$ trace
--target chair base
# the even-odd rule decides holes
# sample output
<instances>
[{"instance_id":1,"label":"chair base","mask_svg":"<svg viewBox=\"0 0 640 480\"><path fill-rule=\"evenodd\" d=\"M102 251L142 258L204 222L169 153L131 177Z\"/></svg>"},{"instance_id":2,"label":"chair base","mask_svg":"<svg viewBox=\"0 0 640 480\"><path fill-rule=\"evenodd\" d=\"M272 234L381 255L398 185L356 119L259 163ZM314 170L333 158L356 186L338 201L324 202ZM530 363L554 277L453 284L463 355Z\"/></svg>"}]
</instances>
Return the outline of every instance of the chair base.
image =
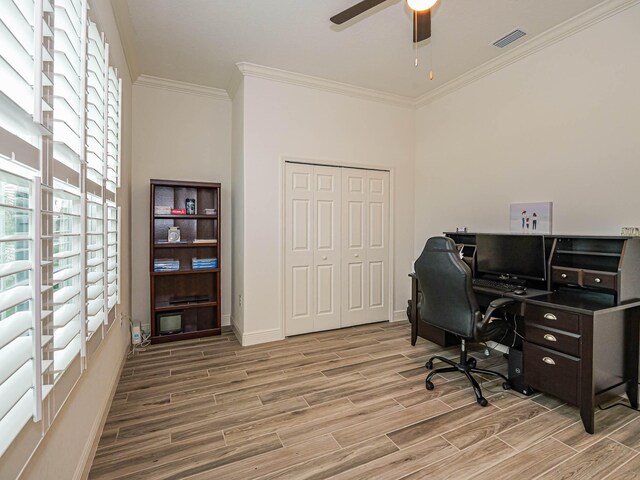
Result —
<instances>
[{"instance_id":1,"label":"chair base","mask_svg":"<svg viewBox=\"0 0 640 480\"><path fill-rule=\"evenodd\" d=\"M488 405L488 401L483 397L481 389L477 381L472 375L472 373L479 373L501 377L504 381L502 385L505 390L511 389L507 377L500 373L493 371L480 368L476 368L476 360L472 357L467 359L466 354L466 350L462 345L460 362L457 363L447 358L439 356L432 357L427 361L425 365L427 369L432 370L426 378L425 383L427 390L433 390L435 387L431 380L433 376L439 373L458 372L463 373L467 378L471 384L475 395L477 403L484 407ZM438 360L450 366L433 370L433 360Z\"/></svg>"}]
</instances>

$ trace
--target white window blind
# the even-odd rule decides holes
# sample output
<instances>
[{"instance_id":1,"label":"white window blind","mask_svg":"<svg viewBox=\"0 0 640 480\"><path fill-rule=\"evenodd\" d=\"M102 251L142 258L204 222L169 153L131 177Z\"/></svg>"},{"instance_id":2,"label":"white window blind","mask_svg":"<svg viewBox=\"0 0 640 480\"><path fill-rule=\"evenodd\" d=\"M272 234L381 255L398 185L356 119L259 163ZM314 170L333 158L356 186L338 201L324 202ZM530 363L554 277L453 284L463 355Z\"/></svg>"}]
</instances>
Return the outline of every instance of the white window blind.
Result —
<instances>
[{"instance_id":1,"label":"white window blind","mask_svg":"<svg viewBox=\"0 0 640 480\"><path fill-rule=\"evenodd\" d=\"M118 210L114 202L107 202L107 263L106 274L107 296L107 307L108 311L115 306L118 300L118 257L119 253L118 248Z\"/></svg>"},{"instance_id":2,"label":"white window blind","mask_svg":"<svg viewBox=\"0 0 640 480\"><path fill-rule=\"evenodd\" d=\"M34 413L34 381L36 374L34 352L34 327L35 323L34 304L36 289L34 282L34 242L32 225L34 215L33 188L33 181L0 170L0 289L2 293L0 297L0 455ZM10 163L5 158L2 165L6 166Z\"/></svg>"},{"instance_id":3,"label":"white window blind","mask_svg":"<svg viewBox=\"0 0 640 480\"><path fill-rule=\"evenodd\" d=\"M114 193L119 185L120 153L120 93L121 89L116 70L112 67L109 68L107 114L107 153L106 176L106 189Z\"/></svg>"},{"instance_id":4,"label":"white window blind","mask_svg":"<svg viewBox=\"0 0 640 480\"><path fill-rule=\"evenodd\" d=\"M54 158L64 163L76 171L80 172L82 138L81 117L83 106L82 83L81 79L83 40L82 29L84 12L82 8L82 3L78 0L55 0L55 17L54 106Z\"/></svg>"},{"instance_id":5,"label":"white window blind","mask_svg":"<svg viewBox=\"0 0 640 480\"><path fill-rule=\"evenodd\" d=\"M89 29L89 34L87 64L87 124L86 145L87 177L102 188L104 175L105 141L105 130L106 75L105 44L95 24L90 22Z\"/></svg>"},{"instance_id":6,"label":"white window blind","mask_svg":"<svg viewBox=\"0 0 640 480\"><path fill-rule=\"evenodd\" d=\"M104 294L105 286L104 280L106 270L105 259L104 209L103 197L89 193L87 197L87 214L86 219L87 223L86 246L86 300L87 336L91 337L103 324L105 319L105 298Z\"/></svg>"},{"instance_id":7,"label":"white window blind","mask_svg":"<svg viewBox=\"0 0 640 480\"><path fill-rule=\"evenodd\" d=\"M7 101L3 102L3 108L16 107L30 115L34 113L35 48L36 42L34 30L35 26L35 0L3 0L3 5L0 11L0 90Z\"/></svg>"},{"instance_id":8,"label":"white window blind","mask_svg":"<svg viewBox=\"0 0 640 480\"><path fill-rule=\"evenodd\" d=\"M75 384L74 375L81 375L91 350L87 348L89 338L94 338L93 347L109 318L116 317L108 314L118 302L120 229L116 193L120 180L121 83L115 68L109 66L109 50L102 33L88 18L87 0L0 0L0 457L31 418L46 432ZM74 361L80 354L84 362Z\"/></svg>"},{"instance_id":9,"label":"white window blind","mask_svg":"<svg viewBox=\"0 0 640 480\"><path fill-rule=\"evenodd\" d=\"M81 261L81 198L79 190L56 181L54 192L54 228L53 265L54 313L53 317L54 345L54 371L57 379L67 368L73 359L80 353L81 305L80 297L82 268Z\"/></svg>"}]
</instances>

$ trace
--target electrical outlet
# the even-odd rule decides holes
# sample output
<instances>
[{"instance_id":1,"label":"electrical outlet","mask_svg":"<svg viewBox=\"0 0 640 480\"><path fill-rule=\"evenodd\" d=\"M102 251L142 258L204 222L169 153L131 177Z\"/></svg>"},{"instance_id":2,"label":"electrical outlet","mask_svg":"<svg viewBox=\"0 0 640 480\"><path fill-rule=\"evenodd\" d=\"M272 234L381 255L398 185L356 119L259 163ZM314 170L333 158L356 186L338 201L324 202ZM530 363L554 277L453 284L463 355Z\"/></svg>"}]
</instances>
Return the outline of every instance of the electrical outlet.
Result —
<instances>
[{"instance_id":1,"label":"electrical outlet","mask_svg":"<svg viewBox=\"0 0 640 480\"><path fill-rule=\"evenodd\" d=\"M243 296L240 294L238 297L238 302L240 307L242 307L243 303Z\"/></svg>"}]
</instances>

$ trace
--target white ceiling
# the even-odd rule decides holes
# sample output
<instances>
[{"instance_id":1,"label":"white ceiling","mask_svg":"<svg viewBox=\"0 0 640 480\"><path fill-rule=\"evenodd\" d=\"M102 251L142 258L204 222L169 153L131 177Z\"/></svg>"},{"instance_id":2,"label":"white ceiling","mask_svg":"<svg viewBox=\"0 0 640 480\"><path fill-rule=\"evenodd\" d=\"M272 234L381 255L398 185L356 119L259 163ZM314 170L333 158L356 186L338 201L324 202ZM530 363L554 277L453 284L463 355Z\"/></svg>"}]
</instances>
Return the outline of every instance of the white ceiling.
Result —
<instances>
[{"instance_id":1,"label":"white ceiling","mask_svg":"<svg viewBox=\"0 0 640 480\"><path fill-rule=\"evenodd\" d=\"M418 50L419 68L414 67L415 51L412 41L412 16L404 0L389 0L367 13L339 27L328 21L331 16L355 4L359 0L114 0L114 8L120 19L118 27L127 29L129 58L135 58L137 73L225 89L229 85L236 62L248 62L414 98L423 94L498 56L506 51L596 5L603 0L440 0L432 13L432 39L422 42ZM503 50L491 45L495 40L519 27L529 34ZM427 79L431 63L434 73L434 81ZM126 13L127 21L121 22Z\"/></svg>"}]
</instances>

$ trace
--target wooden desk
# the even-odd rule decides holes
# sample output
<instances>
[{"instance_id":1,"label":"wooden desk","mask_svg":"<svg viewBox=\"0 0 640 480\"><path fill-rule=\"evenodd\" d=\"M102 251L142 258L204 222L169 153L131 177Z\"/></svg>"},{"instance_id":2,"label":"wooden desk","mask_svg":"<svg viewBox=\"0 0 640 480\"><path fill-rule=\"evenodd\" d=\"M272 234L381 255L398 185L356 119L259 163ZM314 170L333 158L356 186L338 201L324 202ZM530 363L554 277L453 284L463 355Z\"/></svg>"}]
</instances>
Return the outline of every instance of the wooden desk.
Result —
<instances>
[{"instance_id":1,"label":"wooden desk","mask_svg":"<svg viewBox=\"0 0 640 480\"><path fill-rule=\"evenodd\" d=\"M525 383L537 390L553 395L570 404L578 405L585 430L589 433L594 433L594 411L600 396L619 387L624 388L632 407L638 408L638 372L640 321L640 301L631 301L618 305L613 305L597 293L586 292L560 291L524 300L524 310L525 336L523 344L524 373Z\"/></svg>"},{"instance_id":2,"label":"wooden desk","mask_svg":"<svg viewBox=\"0 0 640 480\"><path fill-rule=\"evenodd\" d=\"M525 383L534 389L557 397L570 404L578 406L585 429L589 433L595 433L594 412L600 396L617 388L624 389L633 407L638 408L638 361L640 354L640 301L629 301L619 305L613 305L612 297L589 291L564 291L548 292L530 289L526 295L505 294L482 287L473 287L478 296L489 299L504 296L516 299L518 303L511 307L511 311L524 320L524 332L523 351ZM456 343L457 337L419 320L417 309L419 294L419 283L415 274L410 274L412 281L412 298L410 310L411 332L411 342L414 346L418 336L446 347Z\"/></svg>"}]
</instances>

